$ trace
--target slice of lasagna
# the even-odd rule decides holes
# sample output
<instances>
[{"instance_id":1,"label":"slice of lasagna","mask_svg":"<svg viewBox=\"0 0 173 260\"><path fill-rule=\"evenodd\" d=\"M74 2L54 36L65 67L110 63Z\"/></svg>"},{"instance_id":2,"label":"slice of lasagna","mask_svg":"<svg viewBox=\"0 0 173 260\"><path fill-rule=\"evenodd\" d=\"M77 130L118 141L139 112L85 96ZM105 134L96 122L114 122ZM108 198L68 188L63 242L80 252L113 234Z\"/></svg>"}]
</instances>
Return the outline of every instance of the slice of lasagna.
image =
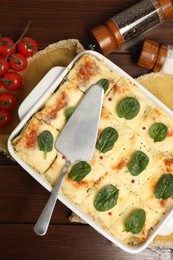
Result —
<instances>
[{"instance_id":1,"label":"slice of lasagna","mask_svg":"<svg viewBox=\"0 0 173 260\"><path fill-rule=\"evenodd\" d=\"M141 92L136 85L129 80L124 77L122 77L114 86L110 91L106 97L104 101L103 106L104 107L112 114L115 119L119 121L122 125L132 128L135 131L138 127L138 126L143 120L144 114L145 116L146 111L150 110L154 105L151 101L146 98Z\"/></svg>"},{"instance_id":2,"label":"slice of lasagna","mask_svg":"<svg viewBox=\"0 0 173 260\"><path fill-rule=\"evenodd\" d=\"M36 112L36 117L40 120L44 121L45 123L50 125L56 129L58 130L62 130L69 117L72 113L79 102L83 95L83 93L79 90L77 86L69 82L65 81L59 88L56 92L52 94L45 104L43 108L37 114Z\"/></svg>"},{"instance_id":3,"label":"slice of lasagna","mask_svg":"<svg viewBox=\"0 0 173 260\"><path fill-rule=\"evenodd\" d=\"M75 64L71 70L66 77L69 81L78 86L78 87L81 91L86 92L88 88L92 85L96 83L101 79L104 78L108 80L109 80L109 86L105 91L106 95L108 93L111 88L115 85L122 76L118 73L112 70L105 65L104 61L100 60L94 56L90 54L84 54Z\"/></svg>"},{"instance_id":4,"label":"slice of lasagna","mask_svg":"<svg viewBox=\"0 0 173 260\"><path fill-rule=\"evenodd\" d=\"M20 133L20 135L16 137L13 141L14 148L17 155L18 156L25 162L35 170L42 174L44 174L46 170L50 167L54 160L55 160L57 152L54 147L54 143L56 139L58 136L58 131L54 128L41 121L40 121L35 117L33 117L28 123L24 130Z\"/></svg>"},{"instance_id":5,"label":"slice of lasagna","mask_svg":"<svg viewBox=\"0 0 173 260\"><path fill-rule=\"evenodd\" d=\"M157 224L159 220L159 219L157 215L154 211L154 210L146 206L144 202L139 199L141 198L137 197L129 204L129 205L119 217L119 218L115 220L115 221L109 229L109 231L112 235L116 237L122 242L130 246L135 246L142 243L146 241L149 235ZM140 214L136 214L136 218L134 214L141 211L144 212L144 213L146 217L143 226L141 226L141 230L139 232L138 227L139 226L141 221L142 223L142 219L140 219ZM131 221L129 221L130 219L131 217Z\"/></svg>"}]
</instances>

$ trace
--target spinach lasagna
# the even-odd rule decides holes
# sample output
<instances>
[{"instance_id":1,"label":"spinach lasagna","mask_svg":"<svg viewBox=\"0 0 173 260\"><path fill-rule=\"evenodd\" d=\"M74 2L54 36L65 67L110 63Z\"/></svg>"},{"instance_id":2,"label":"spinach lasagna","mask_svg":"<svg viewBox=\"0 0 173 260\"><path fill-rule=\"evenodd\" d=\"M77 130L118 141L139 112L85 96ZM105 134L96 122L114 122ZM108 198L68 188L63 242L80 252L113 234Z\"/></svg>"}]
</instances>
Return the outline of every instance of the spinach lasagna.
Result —
<instances>
[{"instance_id":1,"label":"spinach lasagna","mask_svg":"<svg viewBox=\"0 0 173 260\"><path fill-rule=\"evenodd\" d=\"M13 141L14 148L17 155L31 167L45 178L53 186L56 182L65 164L65 157L54 149L54 142L83 95L92 85L104 79L108 83L104 86L105 93L99 128L95 150L92 160L88 162L75 162L69 169L64 179L60 192L94 220L105 230L127 245L134 246L144 242L152 230L157 225L172 206L173 186L173 120L162 108L158 107L143 94L133 82L107 67L105 63L90 54L84 54L78 60L57 89L49 98L44 105L30 120L23 131Z\"/></svg>"}]
</instances>

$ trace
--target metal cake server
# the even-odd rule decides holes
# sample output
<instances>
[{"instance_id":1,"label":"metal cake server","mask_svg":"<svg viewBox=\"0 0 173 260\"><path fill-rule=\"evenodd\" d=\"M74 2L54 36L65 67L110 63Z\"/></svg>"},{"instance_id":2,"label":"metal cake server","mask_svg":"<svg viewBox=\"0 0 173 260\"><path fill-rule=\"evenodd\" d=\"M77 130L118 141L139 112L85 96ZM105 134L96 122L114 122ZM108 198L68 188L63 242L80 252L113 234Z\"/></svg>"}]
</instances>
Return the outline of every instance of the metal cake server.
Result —
<instances>
[{"instance_id":1,"label":"metal cake server","mask_svg":"<svg viewBox=\"0 0 173 260\"><path fill-rule=\"evenodd\" d=\"M34 227L34 230L36 234L41 236L46 234L53 211L58 197L58 193L62 183L64 177L69 167L73 162L78 161L87 161L91 160L94 152L96 141L101 112L104 92L102 85L97 83L97 84L91 86L67 122L65 126L58 137L55 144L55 148L62 154L66 157L66 163L61 175L57 183L53 189L49 199L38 220Z\"/></svg>"}]
</instances>

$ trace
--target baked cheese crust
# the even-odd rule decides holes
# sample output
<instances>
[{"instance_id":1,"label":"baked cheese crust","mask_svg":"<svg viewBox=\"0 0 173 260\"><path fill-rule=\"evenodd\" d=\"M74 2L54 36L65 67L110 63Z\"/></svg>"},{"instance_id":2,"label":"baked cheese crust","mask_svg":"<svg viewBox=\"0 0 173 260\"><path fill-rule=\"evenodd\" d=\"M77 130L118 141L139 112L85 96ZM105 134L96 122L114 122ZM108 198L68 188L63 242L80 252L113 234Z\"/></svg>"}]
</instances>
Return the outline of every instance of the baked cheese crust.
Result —
<instances>
[{"instance_id":1,"label":"baked cheese crust","mask_svg":"<svg viewBox=\"0 0 173 260\"><path fill-rule=\"evenodd\" d=\"M117 83L122 76L118 73L108 68L102 60L97 60L99 59L94 56L89 54L85 54L77 61L72 69L67 76L68 81L69 81L78 86L78 87L82 92L86 92L88 88L92 85L96 83L101 79L104 78L108 79L110 83L109 87L106 92L106 95L112 87Z\"/></svg>"},{"instance_id":2,"label":"baked cheese crust","mask_svg":"<svg viewBox=\"0 0 173 260\"><path fill-rule=\"evenodd\" d=\"M68 82L65 82L58 90L58 91L52 94L45 104L44 108L36 114L36 117L40 120L41 120L50 125L58 130L62 130L67 120L66 115L67 110L75 107L78 103L83 95L83 92L80 91L77 86Z\"/></svg>"}]
</instances>

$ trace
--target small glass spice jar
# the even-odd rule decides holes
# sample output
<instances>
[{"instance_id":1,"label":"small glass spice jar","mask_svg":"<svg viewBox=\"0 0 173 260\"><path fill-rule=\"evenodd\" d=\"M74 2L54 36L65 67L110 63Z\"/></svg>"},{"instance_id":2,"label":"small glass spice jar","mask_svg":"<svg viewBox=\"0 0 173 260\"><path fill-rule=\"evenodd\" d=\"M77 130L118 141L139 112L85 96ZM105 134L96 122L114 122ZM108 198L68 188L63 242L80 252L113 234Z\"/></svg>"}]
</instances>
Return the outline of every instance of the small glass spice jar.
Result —
<instances>
[{"instance_id":1,"label":"small glass spice jar","mask_svg":"<svg viewBox=\"0 0 173 260\"><path fill-rule=\"evenodd\" d=\"M166 44L160 44L156 41L149 39L145 39L143 46L138 62L138 66L153 70L155 72L159 72L161 71L169 74L173 74L173 46Z\"/></svg>"},{"instance_id":2,"label":"small glass spice jar","mask_svg":"<svg viewBox=\"0 0 173 260\"><path fill-rule=\"evenodd\" d=\"M90 49L98 49L103 55L107 55L113 51L118 47L122 46L123 44L147 31L163 22L173 17L173 0L143 0L138 3L123 11L113 17L109 19L103 24L97 26L91 29L91 34L94 41L92 45L91 43L89 46Z\"/></svg>"}]
</instances>

